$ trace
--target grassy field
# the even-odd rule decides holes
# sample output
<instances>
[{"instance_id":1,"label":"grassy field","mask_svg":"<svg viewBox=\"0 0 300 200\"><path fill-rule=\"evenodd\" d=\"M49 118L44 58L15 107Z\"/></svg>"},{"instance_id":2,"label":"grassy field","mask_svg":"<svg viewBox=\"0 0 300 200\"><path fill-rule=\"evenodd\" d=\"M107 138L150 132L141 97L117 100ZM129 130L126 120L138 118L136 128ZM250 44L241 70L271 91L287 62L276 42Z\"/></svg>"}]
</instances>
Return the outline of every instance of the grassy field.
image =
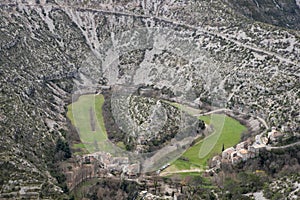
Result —
<instances>
[{"instance_id":1,"label":"grassy field","mask_svg":"<svg viewBox=\"0 0 300 200\"><path fill-rule=\"evenodd\" d=\"M110 148L110 144L107 141L107 135L102 114L102 106L104 102L104 98L103 95L96 95L92 94L90 95L84 95L80 96L78 100L72 104L69 105L68 108L67 116L70 120L72 124L76 127L79 133L82 143L73 145L73 148L85 149L89 152L93 152L105 149Z\"/></svg>"},{"instance_id":2,"label":"grassy field","mask_svg":"<svg viewBox=\"0 0 300 200\"><path fill-rule=\"evenodd\" d=\"M242 125L236 120L232 118L222 114L215 114L208 116L201 116L200 119L204 121L208 124L212 125L215 131L210 135L197 143L193 146L188 149L181 157L172 163L170 169L175 170L182 170L186 169L199 168L204 169L207 165L207 161L214 156L221 153L223 144L227 148L236 145L240 141L241 135L245 130L246 132L246 127Z\"/></svg>"},{"instance_id":3,"label":"grassy field","mask_svg":"<svg viewBox=\"0 0 300 200\"><path fill-rule=\"evenodd\" d=\"M225 148L236 145L240 140L241 134L247 129L236 120L225 115L221 114L215 114L211 115L198 117L207 124L210 124L215 131L207 137L201 140L187 150L179 159L175 160L167 170L175 171L180 170L197 168L204 169L207 165L207 161L212 157L220 153L224 144ZM72 104L68 106L67 116L71 122L78 130L82 143L73 145L73 148L77 149L81 149L83 153L99 151L116 152L116 147L108 139L102 114L102 108L104 101L103 95L96 95L93 94L89 95L80 96L78 100ZM197 112L184 107L184 111L195 114ZM124 149L124 144L120 143L117 144L117 148ZM176 104L176 107L181 107L180 104Z\"/></svg>"}]
</instances>

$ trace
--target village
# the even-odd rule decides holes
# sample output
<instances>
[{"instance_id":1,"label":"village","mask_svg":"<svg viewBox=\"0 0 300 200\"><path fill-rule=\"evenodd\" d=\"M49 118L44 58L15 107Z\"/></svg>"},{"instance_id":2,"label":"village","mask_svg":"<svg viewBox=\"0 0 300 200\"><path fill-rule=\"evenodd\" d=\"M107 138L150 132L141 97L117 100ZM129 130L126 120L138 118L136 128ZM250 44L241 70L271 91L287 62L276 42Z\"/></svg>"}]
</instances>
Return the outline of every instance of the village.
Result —
<instances>
[{"instance_id":1,"label":"village","mask_svg":"<svg viewBox=\"0 0 300 200\"><path fill-rule=\"evenodd\" d=\"M64 168L65 174L66 174L67 184L69 188L73 188L83 181L87 179L98 177L104 177L121 176L127 179L132 179L137 178L140 171L140 163L130 163L129 157L113 157L110 153L104 152L94 152L96 153L89 154L82 156L76 156L73 161L68 163Z\"/></svg>"},{"instance_id":2,"label":"village","mask_svg":"<svg viewBox=\"0 0 300 200\"><path fill-rule=\"evenodd\" d=\"M140 175L141 169L141 164L137 162L133 164L130 160L128 156L121 157L115 157L111 154L107 152L97 152L89 154L81 156L77 155L73 160L73 162L68 162L68 165L63 168L65 172L67 180L67 184L69 188L73 188L83 181L87 179L99 177L108 177L119 176L124 178L128 180L133 180L137 179ZM255 158L259 153L259 149L269 147L270 143L274 143L284 136L281 132L277 131L274 126L271 131L267 133L260 134L255 136L254 143L249 139L245 141L241 142L234 147L231 147L224 149L224 145L223 147L221 155L214 156L212 159L208 170L206 170L207 173L216 172L216 170L220 169L222 164L226 163L227 164L236 165L249 159ZM171 164L169 162L156 171L157 175Z\"/></svg>"},{"instance_id":3,"label":"village","mask_svg":"<svg viewBox=\"0 0 300 200\"><path fill-rule=\"evenodd\" d=\"M145 190L139 192L139 196L148 199L156 199L160 197L156 195L158 191L165 191L164 198L167 199L172 199L176 198L181 195L182 187L179 187L179 184L172 185L161 182L160 176L156 176L156 179L152 177L152 173L158 175L161 170L163 170L171 164L168 163L161 167L158 171L151 173L141 174L140 163L131 163L128 157L113 157L112 154L105 152L98 152L94 153L81 156L77 155L73 162L68 162L68 166L65 166L64 169L66 177L66 181L68 188L73 189L80 185L82 182L87 181L94 178L101 178L103 179L108 178L118 180L125 180L135 182L146 187Z\"/></svg>"},{"instance_id":4,"label":"village","mask_svg":"<svg viewBox=\"0 0 300 200\"><path fill-rule=\"evenodd\" d=\"M254 158L259 154L259 150L262 148L266 148L266 147L270 146L270 143L275 143L281 138L285 135L274 128L273 126L271 131L265 134L264 133L256 135L255 137L255 141L253 142L249 139L245 141L241 142L234 147L230 147L225 149L223 144L222 154L213 157L210 165L210 169L206 171L209 172L213 172L218 169L220 169L222 163L225 163L235 165L243 161L247 161L249 159Z\"/></svg>"},{"instance_id":5,"label":"village","mask_svg":"<svg viewBox=\"0 0 300 200\"><path fill-rule=\"evenodd\" d=\"M69 188L73 188L83 181L90 178L101 177L107 177L120 176L128 180L131 179L136 179L140 176L141 168L141 163L137 162L133 163L128 156L123 156L115 157L111 154L107 152L96 152L94 153L88 154L81 156L77 155L72 162L68 162L67 166L63 167L65 172L67 180L67 184ZM263 148L270 147L270 143L275 143L285 135L279 131L278 132L274 126L271 131L267 133L263 133L255 136L254 142L249 139L245 141L241 142L234 147L231 147L224 149L224 144L221 155L217 155L212 158L208 170L206 170L207 173L216 172L216 170L220 169L222 164L227 164L236 165L239 163L247 161L249 159L255 158L259 153L260 149ZM169 162L156 171L157 175L171 164Z\"/></svg>"}]
</instances>

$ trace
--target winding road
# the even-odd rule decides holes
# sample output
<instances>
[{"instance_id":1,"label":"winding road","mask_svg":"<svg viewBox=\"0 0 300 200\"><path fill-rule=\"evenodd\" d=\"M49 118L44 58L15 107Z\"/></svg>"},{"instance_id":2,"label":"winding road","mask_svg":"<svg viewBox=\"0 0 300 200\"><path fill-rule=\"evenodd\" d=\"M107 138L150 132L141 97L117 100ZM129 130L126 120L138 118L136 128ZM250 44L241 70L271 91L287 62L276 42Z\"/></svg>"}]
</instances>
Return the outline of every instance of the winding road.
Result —
<instances>
[{"instance_id":1,"label":"winding road","mask_svg":"<svg viewBox=\"0 0 300 200\"><path fill-rule=\"evenodd\" d=\"M298 145L300 145L300 141L287 145L277 147L267 146L266 147L267 150L273 150L280 149L284 149Z\"/></svg>"},{"instance_id":2,"label":"winding road","mask_svg":"<svg viewBox=\"0 0 300 200\"><path fill-rule=\"evenodd\" d=\"M164 17L145 15L137 14L126 12L122 12L118 11L108 10L92 8L85 8L77 6L72 5L72 6L64 4L43 4L44 5L32 3L31 4L27 3L1 3L0 6L16 6L21 5L31 7L49 7L59 9L75 9L79 11L83 11L98 12L105 14L126 16L138 18L151 19L163 22L168 24L172 24L176 26L180 26L186 28L196 31L198 31L214 36L219 37L226 40L236 44L237 46L241 46L247 49L250 49L254 51L269 55L270 56L275 57L282 62L285 62L289 64L295 65L299 65L299 63L297 63L277 53L269 51L268 50L253 46L246 44L234 39L229 37L226 35L219 32L215 31L208 30L202 27L190 25L185 22L180 22L169 19Z\"/></svg>"},{"instance_id":3,"label":"winding road","mask_svg":"<svg viewBox=\"0 0 300 200\"><path fill-rule=\"evenodd\" d=\"M173 174L184 173L190 173L195 172L199 173L205 171L201 169L191 169L189 170L182 170L170 171L162 172L158 175L163 176L165 176Z\"/></svg>"},{"instance_id":4,"label":"winding road","mask_svg":"<svg viewBox=\"0 0 300 200\"><path fill-rule=\"evenodd\" d=\"M224 108L219 109L213 110L208 112L195 115L192 115L196 117L207 115L208 115L221 112L234 112L232 110Z\"/></svg>"}]
</instances>

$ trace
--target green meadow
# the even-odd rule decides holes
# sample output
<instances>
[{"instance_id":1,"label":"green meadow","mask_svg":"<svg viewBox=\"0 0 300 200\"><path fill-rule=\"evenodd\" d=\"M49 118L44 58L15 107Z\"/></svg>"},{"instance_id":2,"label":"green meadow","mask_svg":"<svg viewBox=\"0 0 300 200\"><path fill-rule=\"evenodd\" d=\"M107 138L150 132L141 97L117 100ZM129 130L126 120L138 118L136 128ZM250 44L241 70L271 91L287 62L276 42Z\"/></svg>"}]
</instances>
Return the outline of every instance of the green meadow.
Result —
<instances>
[{"instance_id":1,"label":"green meadow","mask_svg":"<svg viewBox=\"0 0 300 200\"><path fill-rule=\"evenodd\" d=\"M79 97L77 101L69 105L67 115L71 122L76 128L79 134L82 143L73 145L73 148L81 149L89 152L93 152L101 150L106 150L112 147L110 143L109 144L102 114L102 107L104 102L104 98L102 94L97 95L91 94L89 95L83 95Z\"/></svg>"},{"instance_id":2,"label":"green meadow","mask_svg":"<svg viewBox=\"0 0 300 200\"><path fill-rule=\"evenodd\" d=\"M202 120L207 124L212 125L214 132L185 151L181 157L172 163L172 169L180 170L196 168L204 169L207 165L207 161L214 156L221 153L223 145L227 148L236 145L240 141L242 133L246 131L246 127L241 124L236 120L223 114L213 114L211 115L198 117Z\"/></svg>"},{"instance_id":3,"label":"green meadow","mask_svg":"<svg viewBox=\"0 0 300 200\"><path fill-rule=\"evenodd\" d=\"M197 142L196 144L186 150L181 157L173 162L169 169L172 171L197 168L204 169L207 165L207 161L214 156L221 153L223 143L226 148L236 145L240 140L242 133L246 131L246 127L242 125L236 120L223 114L213 114L211 115L198 117L213 128L213 133ZM76 128L80 136L81 143L72 145L74 149L80 149L82 153L89 153L99 151L116 152L117 149L123 149L124 144L121 143L116 146L111 143L108 139L103 117L102 112L102 107L104 102L104 98L102 94L97 95L91 94L89 95L83 95L79 97L77 101L69 105L67 115L71 122ZM186 113L195 114L197 110L192 110L187 107L174 103L174 106L182 108Z\"/></svg>"}]
</instances>

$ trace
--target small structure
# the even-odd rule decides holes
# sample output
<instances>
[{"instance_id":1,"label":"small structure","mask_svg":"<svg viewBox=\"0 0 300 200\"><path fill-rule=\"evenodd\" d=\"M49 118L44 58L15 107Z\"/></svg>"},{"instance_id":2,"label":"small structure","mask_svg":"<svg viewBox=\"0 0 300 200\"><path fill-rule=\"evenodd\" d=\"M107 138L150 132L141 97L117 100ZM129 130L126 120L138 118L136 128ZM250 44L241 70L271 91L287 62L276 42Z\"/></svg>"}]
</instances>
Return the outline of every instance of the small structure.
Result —
<instances>
[{"instance_id":1,"label":"small structure","mask_svg":"<svg viewBox=\"0 0 300 200\"><path fill-rule=\"evenodd\" d=\"M170 163L168 163L164 165L156 171L157 174L161 174L159 173L165 169L170 166Z\"/></svg>"},{"instance_id":2,"label":"small structure","mask_svg":"<svg viewBox=\"0 0 300 200\"><path fill-rule=\"evenodd\" d=\"M257 154L252 152L247 151L249 152L249 158L255 158Z\"/></svg>"},{"instance_id":3,"label":"small structure","mask_svg":"<svg viewBox=\"0 0 300 200\"><path fill-rule=\"evenodd\" d=\"M275 127L272 127L272 131L268 133L268 138L272 141L276 141L284 135L278 131L277 131Z\"/></svg>"},{"instance_id":4,"label":"small structure","mask_svg":"<svg viewBox=\"0 0 300 200\"><path fill-rule=\"evenodd\" d=\"M233 151L230 155L230 159L234 158L235 157L236 157L238 152L237 151Z\"/></svg>"},{"instance_id":5,"label":"small structure","mask_svg":"<svg viewBox=\"0 0 300 200\"><path fill-rule=\"evenodd\" d=\"M250 156L248 150L244 149L242 149L237 152L237 156L241 157L243 161L245 161L250 158Z\"/></svg>"},{"instance_id":6,"label":"small structure","mask_svg":"<svg viewBox=\"0 0 300 200\"><path fill-rule=\"evenodd\" d=\"M231 153L235 151L236 150L232 147L225 149L222 153L222 159L230 159L231 155Z\"/></svg>"},{"instance_id":7,"label":"small structure","mask_svg":"<svg viewBox=\"0 0 300 200\"><path fill-rule=\"evenodd\" d=\"M132 164L128 166L125 173L131 178L134 178L138 176L136 175L138 175L140 171L140 167L139 164Z\"/></svg>"},{"instance_id":8,"label":"small structure","mask_svg":"<svg viewBox=\"0 0 300 200\"><path fill-rule=\"evenodd\" d=\"M107 169L111 172L113 172L120 171L118 172L122 171L122 166L121 166L117 164L109 164L108 166L107 164Z\"/></svg>"},{"instance_id":9,"label":"small structure","mask_svg":"<svg viewBox=\"0 0 300 200\"><path fill-rule=\"evenodd\" d=\"M248 143L249 142L246 141L242 142L236 145L236 150L238 151L242 149L247 149L248 145Z\"/></svg>"},{"instance_id":10,"label":"small structure","mask_svg":"<svg viewBox=\"0 0 300 200\"><path fill-rule=\"evenodd\" d=\"M82 165L83 164L90 164L95 162L96 160L93 155L87 155L83 157Z\"/></svg>"},{"instance_id":11,"label":"small structure","mask_svg":"<svg viewBox=\"0 0 300 200\"><path fill-rule=\"evenodd\" d=\"M171 163L168 163L164 165L159 169L162 171L171 165L169 164Z\"/></svg>"},{"instance_id":12,"label":"small structure","mask_svg":"<svg viewBox=\"0 0 300 200\"><path fill-rule=\"evenodd\" d=\"M256 135L255 138L255 142L257 145L261 145L260 135Z\"/></svg>"},{"instance_id":13,"label":"small structure","mask_svg":"<svg viewBox=\"0 0 300 200\"><path fill-rule=\"evenodd\" d=\"M210 164L212 168L216 167L214 168L220 168L221 162L221 157L219 156L214 156L212 159Z\"/></svg>"},{"instance_id":14,"label":"small structure","mask_svg":"<svg viewBox=\"0 0 300 200\"><path fill-rule=\"evenodd\" d=\"M242 160L243 159L239 156L234 156L236 157L232 157L231 160L232 164L234 165L240 163Z\"/></svg>"},{"instance_id":15,"label":"small structure","mask_svg":"<svg viewBox=\"0 0 300 200\"><path fill-rule=\"evenodd\" d=\"M107 85L102 85L99 87L103 90L110 90L111 88L111 86Z\"/></svg>"},{"instance_id":16,"label":"small structure","mask_svg":"<svg viewBox=\"0 0 300 200\"><path fill-rule=\"evenodd\" d=\"M121 165L125 165L129 163L129 161L128 157L114 157L112 161L113 164Z\"/></svg>"},{"instance_id":17,"label":"small structure","mask_svg":"<svg viewBox=\"0 0 300 200\"><path fill-rule=\"evenodd\" d=\"M248 151L255 154L256 156L259 152L259 146L255 145L250 145L252 146L248 146Z\"/></svg>"},{"instance_id":18,"label":"small structure","mask_svg":"<svg viewBox=\"0 0 300 200\"><path fill-rule=\"evenodd\" d=\"M270 140L266 137L262 137L261 139L263 144L266 145L268 145L269 141Z\"/></svg>"}]
</instances>

